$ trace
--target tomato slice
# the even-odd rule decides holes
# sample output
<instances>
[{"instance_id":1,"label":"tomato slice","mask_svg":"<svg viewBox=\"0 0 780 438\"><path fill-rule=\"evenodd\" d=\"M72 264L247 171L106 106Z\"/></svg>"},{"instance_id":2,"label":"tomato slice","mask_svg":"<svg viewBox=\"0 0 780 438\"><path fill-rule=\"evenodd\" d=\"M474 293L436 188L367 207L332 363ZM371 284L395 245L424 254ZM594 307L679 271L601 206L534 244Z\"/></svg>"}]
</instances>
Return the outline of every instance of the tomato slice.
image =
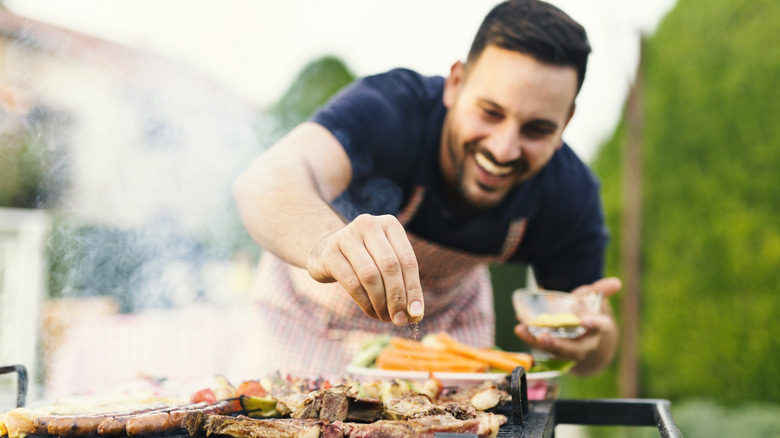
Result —
<instances>
[{"instance_id":1,"label":"tomato slice","mask_svg":"<svg viewBox=\"0 0 780 438\"><path fill-rule=\"evenodd\" d=\"M191 402L194 403L206 402L210 404L214 404L217 400L215 395L212 389L208 388L204 388L194 393L191 398Z\"/></svg>"},{"instance_id":2,"label":"tomato slice","mask_svg":"<svg viewBox=\"0 0 780 438\"><path fill-rule=\"evenodd\" d=\"M265 397L267 394L267 392L260 382L253 380L243 381L237 388L236 391L236 396L240 396L243 395L248 396Z\"/></svg>"}]
</instances>

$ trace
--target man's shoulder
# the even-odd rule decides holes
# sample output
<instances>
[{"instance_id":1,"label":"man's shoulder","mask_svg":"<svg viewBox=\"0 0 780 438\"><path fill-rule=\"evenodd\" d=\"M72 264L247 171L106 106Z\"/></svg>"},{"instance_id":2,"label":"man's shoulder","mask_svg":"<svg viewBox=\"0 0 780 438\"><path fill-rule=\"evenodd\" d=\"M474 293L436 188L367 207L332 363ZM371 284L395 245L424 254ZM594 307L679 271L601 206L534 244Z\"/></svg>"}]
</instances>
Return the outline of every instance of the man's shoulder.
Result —
<instances>
[{"instance_id":1,"label":"man's shoulder","mask_svg":"<svg viewBox=\"0 0 780 438\"><path fill-rule=\"evenodd\" d=\"M382 73L367 76L362 81L370 85L396 94L401 93L412 93L426 97L435 97L442 94L444 82L444 78L440 76L428 76L407 68L396 68Z\"/></svg>"},{"instance_id":2,"label":"man's shoulder","mask_svg":"<svg viewBox=\"0 0 780 438\"><path fill-rule=\"evenodd\" d=\"M553 156L544 169L534 179L535 196L538 196L539 214L547 217L560 218L569 218L580 215L584 211L592 211L600 202L600 182L590 168L568 145L564 144Z\"/></svg>"},{"instance_id":3,"label":"man's shoulder","mask_svg":"<svg viewBox=\"0 0 780 438\"><path fill-rule=\"evenodd\" d=\"M540 175L543 181L552 188L557 190L572 191L591 190L598 188L599 182L589 167L574 151L568 144L564 143L555 153L543 171Z\"/></svg>"}]
</instances>

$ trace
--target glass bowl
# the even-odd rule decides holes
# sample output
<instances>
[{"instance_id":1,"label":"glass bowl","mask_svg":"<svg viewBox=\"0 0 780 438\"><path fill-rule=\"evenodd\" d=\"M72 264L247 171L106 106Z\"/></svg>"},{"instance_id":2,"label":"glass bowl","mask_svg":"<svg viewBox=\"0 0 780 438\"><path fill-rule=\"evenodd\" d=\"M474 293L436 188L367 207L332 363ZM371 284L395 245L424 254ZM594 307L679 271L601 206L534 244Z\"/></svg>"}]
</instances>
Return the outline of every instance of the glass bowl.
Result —
<instances>
[{"instance_id":1,"label":"glass bowl","mask_svg":"<svg viewBox=\"0 0 780 438\"><path fill-rule=\"evenodd\" d=\"M587 331L581 324L581 317L586 314L598 312L601 306L602 294L597 292L586 295L576 295L558 291L518 289L512 294L513 304L518 320L528 326L528 330L532 335L537 336L543 333L549 333L552 337L575 338L583 334Z\"/></svg>"}]
</instances>

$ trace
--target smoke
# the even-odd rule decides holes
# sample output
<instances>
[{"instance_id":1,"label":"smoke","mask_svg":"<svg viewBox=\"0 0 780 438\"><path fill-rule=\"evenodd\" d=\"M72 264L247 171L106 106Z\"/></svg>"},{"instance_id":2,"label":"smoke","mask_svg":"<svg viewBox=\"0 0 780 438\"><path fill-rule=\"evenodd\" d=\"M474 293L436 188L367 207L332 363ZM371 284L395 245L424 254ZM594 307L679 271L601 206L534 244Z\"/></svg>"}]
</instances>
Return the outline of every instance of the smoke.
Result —
<instances>
[{"instance_id":1,"label":"smoke","mask_svg":"<svg viewBox=\"0 0 780 438\"><path fill-rule=\"evenodd\" d=\"M28 21L8 44L8 75L10 87L29 96L30 108L17 114L13 134L20 139L27 165L14 159L13 169L32 169L22 182L13 186L17 207L48 208L55 221L48 243L50 296L57 298L107 296L115 298L122 312L181 307L196 302L224 302L237 294L224 290L231 267L238 260L251 264L258 250L244 230L231 196L231 183L250 159L262 150L273 126L255 107L184 66L165 59ZM1 126L4 138L11 132L7 122ZM9 172L1 180L10 181Z\"/></svg>"}]
</instances>

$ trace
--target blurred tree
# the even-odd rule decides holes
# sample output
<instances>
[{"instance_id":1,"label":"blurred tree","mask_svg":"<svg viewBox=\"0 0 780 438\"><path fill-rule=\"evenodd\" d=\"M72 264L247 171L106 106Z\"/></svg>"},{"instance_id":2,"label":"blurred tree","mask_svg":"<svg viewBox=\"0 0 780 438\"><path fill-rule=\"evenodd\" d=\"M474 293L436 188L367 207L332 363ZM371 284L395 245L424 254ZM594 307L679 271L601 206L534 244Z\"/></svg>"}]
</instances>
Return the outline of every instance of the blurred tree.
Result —
<instances>
[{"instance_id":1,"label":"blurred tree","mask_svg":"<svg viewBox=\"0 0 780 438\"><path fill-rule=\"evenodd\" d=\"M777 171L780 166L780 95L773 81L780 76L780 46L776 41L774 25L780 20L780 3L773 0L681 0L646 44L643 147L642 248L640 343L641 396L669 398L708 397L728 403L752 400L780 402L780 320L775 313L780 307L780 181ZM621 198L620 158L627 133L623 122L592 164L602 179L605 204L613 236L608 265L608 272L619 275ZM609 374L588 382L571 382L575 391L591 393L615 378Z\"/></svg>"},{"instance_id":2,"label":"blurred tree","mask_svg":"<svg viewBox=\"0 0 780 438\"><path fill-rule=\"evenodd\" d=\"M296 78L280 100L269 109L269 115L275 118L277 125L277 132L281 134L285 133L309 117L332 96L342 88L354 80L355 76L351 73L343 62L337 58L330 56L326 56L313 61L306 65Z\"/></svg>"},{"instance_id":3,"label":"blurred tree","mask_svg":"<svg viewBox=\"0 0 780 438\"><path fill-rule=\"evenodd\" d=\"M41 106L35 106L25 114L6 113L0 108L0 206L20 208L49 208L54 204L65 189L65 148L57 142L64 136L53 134L57 132L63 132L67 127L69 122L66 116Z\"/></svg>"}]
</instances>

